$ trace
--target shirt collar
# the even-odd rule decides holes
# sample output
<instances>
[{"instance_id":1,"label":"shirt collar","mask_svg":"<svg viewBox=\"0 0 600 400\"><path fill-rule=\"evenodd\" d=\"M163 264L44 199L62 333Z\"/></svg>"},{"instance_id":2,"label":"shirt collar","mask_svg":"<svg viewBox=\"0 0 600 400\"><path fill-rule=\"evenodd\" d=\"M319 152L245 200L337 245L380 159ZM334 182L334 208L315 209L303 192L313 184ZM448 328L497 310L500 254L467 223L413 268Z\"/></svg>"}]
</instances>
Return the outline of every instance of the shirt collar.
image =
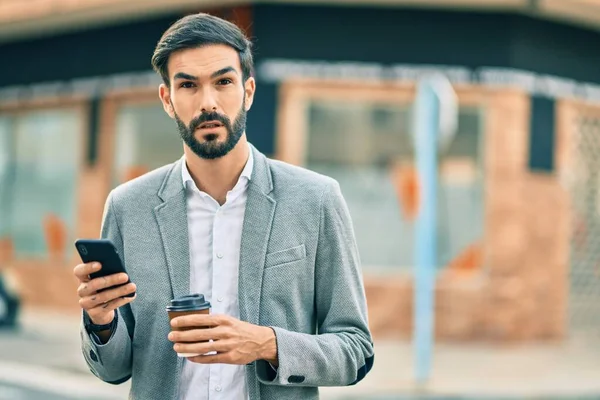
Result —
<instances>
[{"instance_id":1,"label":"shirt collar","mask_svg":"<svg viewBox=\"0 0 600 400\"><path fill-rule=\"evenodd\" d=\"M240 176L240 180L245 177L250 182L254 165L254 160L253 153L252 149L248 143L249 151L249 156L244 168ZM184 187L187 187L188 182L195 184L187 167L186 161L185 160L185 156L182 156L182 178Z\"/></svg>"}]
</instances>

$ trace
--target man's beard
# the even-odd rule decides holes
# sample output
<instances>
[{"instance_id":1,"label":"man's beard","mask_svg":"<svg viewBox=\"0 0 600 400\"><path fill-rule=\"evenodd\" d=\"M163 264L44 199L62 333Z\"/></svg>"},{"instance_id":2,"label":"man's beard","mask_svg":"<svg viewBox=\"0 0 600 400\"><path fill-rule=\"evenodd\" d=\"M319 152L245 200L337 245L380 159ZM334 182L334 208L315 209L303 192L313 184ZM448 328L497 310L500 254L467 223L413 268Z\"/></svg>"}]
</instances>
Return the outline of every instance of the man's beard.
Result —
<instances>
[{"instance_id":1,"label":"man's beard","mask_svg":"<svg viewBox=\"0 0 600 400\"><path fill-rule=\"evenodd\" d=\"M205 159L216 159L224 156L230 152L236 145L245 131L246 125L246 119L245 100L232 126L230 119L226 116L215 112L201 114L192 120L188 127L174 111L175 118L179 131L181 137L185 144L199 157ZM210 121L218 121L223 124L227 132L226 140L219 143L217 134L211 134L205 135L205 141L201 142L195 137L195 133L198 127L203 123Z\"/></svg>"}]
</instances>

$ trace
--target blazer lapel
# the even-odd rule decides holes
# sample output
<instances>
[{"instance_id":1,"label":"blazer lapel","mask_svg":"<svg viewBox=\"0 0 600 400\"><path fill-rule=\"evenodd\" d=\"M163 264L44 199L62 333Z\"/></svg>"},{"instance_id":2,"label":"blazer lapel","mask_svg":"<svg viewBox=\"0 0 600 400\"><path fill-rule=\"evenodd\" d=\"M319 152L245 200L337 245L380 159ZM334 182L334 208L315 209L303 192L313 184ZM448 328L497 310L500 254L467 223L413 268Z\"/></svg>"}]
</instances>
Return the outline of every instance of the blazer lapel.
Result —
<instances>
[{"instance_id":1,"label":"blazer lapel","mask_svg":"<svg viewBox=\"0 0 600 400\"><path fill-rule=\"evenodd\" d=\"M189 294L190 286L190 272L189 249L186 200L181 171L183 160L179 160L172 168L159 192L159 196L164 202L154 209L162 239L169 273L173 298Z\"/></svg>"},{"instance_id":2,"label":"blazer lapel","mask_svg":"<svg viewBox=\"0 0 600 400\"><path fill-rule=\"evenodd\" d=\"M251 146L254 158L254 167L248 190L248 194L245 215L242 232L239 268L238 292L240 315L240 319L255 324L259 324L259 308L261 295L263 272L269 238L276 205L275 200L269 196L273 189L272 179L266 157Z\"/></svg>"}]
</instances>

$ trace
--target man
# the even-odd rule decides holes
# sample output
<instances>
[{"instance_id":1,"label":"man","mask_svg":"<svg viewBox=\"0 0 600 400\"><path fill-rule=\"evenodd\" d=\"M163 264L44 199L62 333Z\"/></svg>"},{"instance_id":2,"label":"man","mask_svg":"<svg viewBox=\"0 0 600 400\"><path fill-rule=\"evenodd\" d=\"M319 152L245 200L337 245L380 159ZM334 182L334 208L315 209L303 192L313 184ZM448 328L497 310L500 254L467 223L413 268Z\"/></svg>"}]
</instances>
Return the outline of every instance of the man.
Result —
<instances>
[{"instance_id":1,"label":"man","mask_svg":"<svg viewBox=\"0 0 600 400\"><path fill-rule=\"evenodd\" d=\"M103 218L102 236L112 240L122 258L132 283L103 292L97 291L128 280L125 274L89 280L89 274L102 268L94 263L76 266L74 273L81 282L78 291L84 315L81 333L83 353L93 373L106 382L118 384L132 378L131 399L317 399L319 386L351 385L361 380L373 365L373 350L357 250L348 210L336 181L303 169L268 159L246 141L246 114L252 105L255 88L250 42L235 25L204 13L183 18L167 30L158 44L151 62L163 79L158 92L166 113L176 121L184 146L184 158L116 188L108 197ZM211 315L182 316L169 323L165 309L170 299L192 293L203 293L212 303ZM198 357L178 358L177 353L206 354ZM122 296L136 291L134 299ZM171 331L172 326L190 331Z\"/></svg>"}]
</instances>

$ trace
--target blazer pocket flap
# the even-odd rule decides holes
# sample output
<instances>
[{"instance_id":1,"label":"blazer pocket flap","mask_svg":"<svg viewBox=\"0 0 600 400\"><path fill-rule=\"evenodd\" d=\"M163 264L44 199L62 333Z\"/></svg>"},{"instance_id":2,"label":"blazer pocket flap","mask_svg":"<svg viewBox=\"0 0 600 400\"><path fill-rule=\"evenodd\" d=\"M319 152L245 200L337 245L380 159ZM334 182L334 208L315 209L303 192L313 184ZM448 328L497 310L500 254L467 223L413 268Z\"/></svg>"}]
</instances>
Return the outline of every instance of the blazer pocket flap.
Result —
<instances>
[{"instance_id":1,"label":"blazer pocket flap","mask_svg":"<svg viewBox=\"0 0 600 400\"><path fill-rule=\"evenodd\" d=\"M306 252L305 245L303 244L298 246L291 248L267 254L265 261L265 268L266 268L296 261L306 258Z\"/></svg>"}]
</instances>

